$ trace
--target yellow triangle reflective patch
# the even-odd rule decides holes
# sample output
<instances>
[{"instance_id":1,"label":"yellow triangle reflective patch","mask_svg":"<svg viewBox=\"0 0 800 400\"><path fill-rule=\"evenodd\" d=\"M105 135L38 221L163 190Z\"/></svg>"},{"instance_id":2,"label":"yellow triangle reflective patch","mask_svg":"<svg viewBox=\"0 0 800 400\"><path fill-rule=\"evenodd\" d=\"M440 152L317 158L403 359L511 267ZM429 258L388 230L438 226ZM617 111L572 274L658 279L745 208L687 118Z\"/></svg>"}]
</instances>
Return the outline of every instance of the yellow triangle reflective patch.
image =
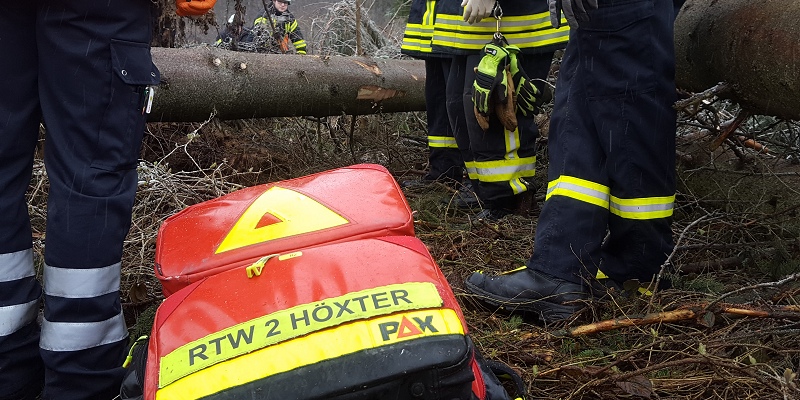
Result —
<instances>
[{"instance_id":1,"label":"yellow triangle reflective patch","mask_svg":"<svg viewBox=\"0 0 800 400\"><path fill-rule=\"evenodd\" d=\"M255 244L321 230L350 223L349 221L332 210L303 194L292 190L275 186L267 190L249 206L224 239L216 251L216 254ZM262 221L267 214L273 217L268 219L278 221L262 226Z\"/></svg>"}]
</instances>

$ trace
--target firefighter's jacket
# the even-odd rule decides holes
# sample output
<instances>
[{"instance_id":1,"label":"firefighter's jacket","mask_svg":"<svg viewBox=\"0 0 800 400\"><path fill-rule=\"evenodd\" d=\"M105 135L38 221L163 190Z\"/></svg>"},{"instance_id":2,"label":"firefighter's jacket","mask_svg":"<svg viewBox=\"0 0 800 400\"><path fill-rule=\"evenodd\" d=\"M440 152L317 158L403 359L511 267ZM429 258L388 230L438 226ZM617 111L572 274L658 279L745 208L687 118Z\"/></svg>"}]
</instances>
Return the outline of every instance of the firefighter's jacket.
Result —
<instances>
[{"instance_id":1,"label":"firefighter's jacket","mask_svg":"<svg viewBox=\"0 0 800 400\"><path fill-rule=\"evenodd\" d=\"M564 47L569 37L569 28L564 20L561 28L555 29L551 26L548 6L546 0L530 0L526 1L510 0L500 0L498 3L503 15L498 20L490 16L474 24L469 24L463 20L463 8L460 0L439 0L435 5L435 14L431 36L431 52L458 55L477 54L499 29L510 45L516 45L526 54L550 52ZM412 13L415 5L419 3L418 7L429 7L422 1L415 1L412 5Z\"/></svg>"},{"instance_id":2,"label":"firefighter's jacket","mask_svg":"<svg viewBox=\"0 0 800 400\"><path fill-rule=\"evenodd\" d=\"M280 12L270 5L269 9L254 21L255 28L262 24L267 24L267 30L271 32L282 52L286 54L289 50L288 44L291 42L298 54L306 54L306 44L296 19L290 11Z\"/></svg>"},{"instance_id":3,"label":"firefighter's jacket","mask_svg":"<svg viewBox=\"0 0 800 400\"><path fill-rule=\"evenodd\" d=\"M444 0L413 0L409 11L409 15L403 37L403 41L401 47L401 53L407 55L418 58L423 58L437 55L437 53L432 53L432 42L436 12L436 7Z\"/></svg>"}]
</instances>

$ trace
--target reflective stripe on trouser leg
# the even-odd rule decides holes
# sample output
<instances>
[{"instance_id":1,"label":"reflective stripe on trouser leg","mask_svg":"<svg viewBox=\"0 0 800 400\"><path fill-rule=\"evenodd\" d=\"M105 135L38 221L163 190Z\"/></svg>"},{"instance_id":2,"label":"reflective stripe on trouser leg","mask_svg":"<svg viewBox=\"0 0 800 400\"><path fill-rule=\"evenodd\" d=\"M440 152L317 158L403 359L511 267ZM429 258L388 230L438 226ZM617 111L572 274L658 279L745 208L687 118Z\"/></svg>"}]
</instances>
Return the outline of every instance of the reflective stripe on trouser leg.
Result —
<instances>
[{"instance_id":1,"label":"reflective stripe on trouser leg","mask_svg":"<svg viewBox=\"0 0 800 400\"><path fill-rule=\"evenodd\" d=\"M9 397L26 388L36 387L43 378L42 364L38 349L39 327L36 320L42 290L34 275L31 228L25 194L30 182L35 148L38 139L41 117L37 87L38 72L35 66L38 61L35 24L36 2L0 2L0 52L4 58L0 63L0 82L3 89L0 95L0 172L0 398Z\"/></svg>"},{"instance_id":2,"label":"reflective stripe on trouser leg","mask_svg":"<svg viewBox=\"0 0 800 400\"><path fill-rule=\"evenodd\" d=\"M39 65L39 80L42 110L47 133L45 159L50 182L45 260L45 304L41 352L46 368L44 398L70 399L111 398L118 394L127 339L118 288L119 263L122 257L122 245L129 228L137 180L136 169L145 121L143 110L145 85L158 83L150 56L150 2L113 0L99 3L89 0L70 1L40 0L36 28L40 58L48 61ZM86 281L85 285L65 287L56 280L76 276Z\"/></svg>"},{"instance_id":3,"label":"reflective stripe on trouser leg","mask_svg":"<svg viewBox=\"0 0 800 400\"><path fill-rule=\"evenodd\" d=\"M643 19L641 15L652 13L653 0L645 0L620 6L601 7L591 19L599 25L609 20L603 13L615 13L615 26L626 26L623 30L610 29L614 34L596 35L601 26L591 26L592 32L575 29L562 61L548 143L550 184L548 198L541 211L536 233L534 254L527 265L533 270L540 270L563 279L580 282L579 275L594 276L602 259L602 271L617 280L632 278L649 281L671 249L671 232L669 226L674 190L674 112L671 108L675 93L672 81L671 28L671 12ZM601 250L601 242L610 229L609 239ZM668 1L656 0L659 7ZM665 35L653 34L662 30ZM601 39L604 49L598 48Z\"/></svg>"},{"instance_id":4,"label":"reflective stripe on trouser leg","mask_svg":"<svg viewBox=\"0 0 800 400\"><path fill-rule=\"evenodd\" d=\"M463 174L463 162L455 140L448 116L446 92L447 77L444 73L449 72L450 58L436 58L432 57L425 59L426 75L425 91L429 154L429 171L425 179L432 180L449 179L456 182L461 182Z\"/></svg>"},{"instance_id":5,"label":"reflective stripe on trouser leg","mask_svg":"<svg viewBox=\"0 0 800 400\"><path fill-rule=\"evenodd\" d=\"M122 371L121 367L127 340L127 330L120 305L119 286L120 263L105 267L90 269L68 269L46 265L44 272L45 309L40 344L42 356L47 366L46 397L58 398L59 393L69 392L77 396L98 392L110 394L118 389ZM106 384L91 388L92 392L87 392L85 386L77 387L77 382L86 385L95 382Z\"/></svg>"},{"instance_id":6,"label":"reflective stripe on trouser leg","mask_svg":"<svg viewBox=\"0 0 800 400\"><path fill-rule=\"evenodd\" d=\"M36 319L39 309L39 300L41 296L41 288L35 277L32 249L27 249L12 253L0 254L0 399L18 392L29 385L35 385L43 379L42 364L38 349L39 329Z\"/></svg>"}]
</instances>

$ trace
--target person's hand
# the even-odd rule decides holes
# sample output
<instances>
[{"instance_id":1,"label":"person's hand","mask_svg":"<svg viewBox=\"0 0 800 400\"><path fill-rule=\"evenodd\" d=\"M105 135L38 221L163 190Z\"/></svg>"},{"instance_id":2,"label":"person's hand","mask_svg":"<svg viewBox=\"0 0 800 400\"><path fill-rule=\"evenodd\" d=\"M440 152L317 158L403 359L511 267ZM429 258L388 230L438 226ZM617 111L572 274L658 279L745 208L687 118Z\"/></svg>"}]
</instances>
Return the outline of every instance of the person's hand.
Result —
<instances>
[{"instance_id":1,"label":"person's hand","mask_svg":"<svg viewBox=\"0 0 800 400\"><path fill-rule=\"evenodd\" d=\"M506 47L509 53L509 69L512 76L512 80L516 93L516 111L520 112L523 116L530 117L538 113L542 104L549 102L552 98L552 93L546 89L544 92L538 90L522 68L519 62L520 50L517 46L510 45Z\"/></svg>"},{"instance_id":2,"label":"person's hand","mask_svg":"<svg viewBox=\"0 0 800 400\"><path fill-rule=\"evenodd\" d=\"M509 96L508 85L508 76L505 72L508 61L509 53L503 48L490 43L485 45L482 51L483 55L477 67L474 69L476 77L473 83L473 94L472 99L474 106L475 113L484 130L488 128L488 119L494 102L505 102Z\"/></svg>"},{"instance_id":3,"label":"person's hand","mask_svg":"<svg viewBox=\"0 0 800 400\"><path fill-rule=\"evenodd\" d=\"M202 15L206 13L215 6L216 0L176 0L176 13L180 16L197 16Z\"/></svg>"},{"instance_id":4,"label":"person's hand","mask_svg":"<svg viewBox=\"0 0 800 400\"><path fill-rule=\"evenodd\" d=\"M551 24L555 29L560 28L561 24L561 16L562 10L570 28L578 28L581 22L585 22L589 20L588 13L589 10L598 8L598 0L548 0L549 6Z\"/></svg>"},{"instance_id":5,"label":"person's hand","mask_svg":"<svg viewBox=\"0 0 800 400\"><path fill-rule=\"evenodd\" d=\"M486 17L490 16L496 0L463 0L460 6L464 8L463 20L471 24L478 22Z\"/></svg>"}]
</instances>

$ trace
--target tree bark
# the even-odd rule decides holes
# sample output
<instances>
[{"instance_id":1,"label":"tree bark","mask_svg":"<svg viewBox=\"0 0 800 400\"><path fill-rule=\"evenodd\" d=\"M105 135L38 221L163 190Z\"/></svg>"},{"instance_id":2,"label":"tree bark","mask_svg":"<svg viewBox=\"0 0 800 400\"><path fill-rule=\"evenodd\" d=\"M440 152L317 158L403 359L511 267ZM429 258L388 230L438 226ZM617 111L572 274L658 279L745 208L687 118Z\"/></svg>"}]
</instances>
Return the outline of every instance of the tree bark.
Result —
<instances>
[{"instance_id":1,"label":"tree bark","mask_svg":"<svg viewBox=\"0 0 800 400\"><path fill-rule=\"evenodd\" d=\"M327 57L234 52L207 46L189 48L152 48L153 61L161 72L162 82L157 89L149 122L197 122L207 120L213 114L221 120L287 116L305 116L358 115L385 112L425 111L424 89L425 75L424 62L415 60L375 59L360 57Z\"/></svg>"},{"instance_id":2,"label":"tree bark","mask_svg":"<svg viewBox=\"0 0 800 400\"><path fill-rule=\"evenodd\" d=\"M675 22L676 78L679 87L696 92L702 91L722 81L732 84L732 89L726 95L753 113L771 115L789 119L800 119L800 1L774 0L687 0Z\"/></svg>"}]
</instances>

